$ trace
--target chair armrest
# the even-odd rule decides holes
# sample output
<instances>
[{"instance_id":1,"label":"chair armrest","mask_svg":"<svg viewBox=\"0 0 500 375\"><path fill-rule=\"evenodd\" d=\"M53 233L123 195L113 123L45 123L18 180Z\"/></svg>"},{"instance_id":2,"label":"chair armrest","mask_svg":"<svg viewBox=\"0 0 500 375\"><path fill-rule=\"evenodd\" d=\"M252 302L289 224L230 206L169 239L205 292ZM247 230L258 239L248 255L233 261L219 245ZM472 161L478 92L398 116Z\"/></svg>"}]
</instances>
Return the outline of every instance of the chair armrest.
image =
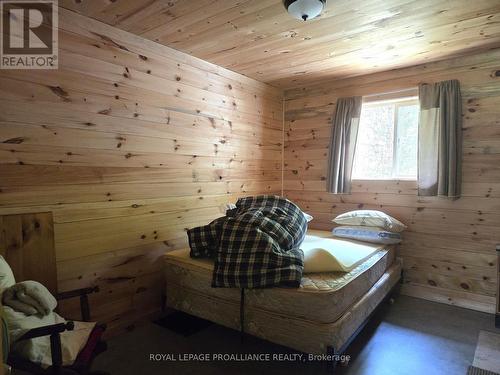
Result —
<instances>
[{"instance_id":1,"label":"chair armrest","mask_svg":"<svg viewBox=\"0 0 500 375\"><path fill-rule=\"evenodd\" d=\"M99 286L94 286L96 287L85 288L64 292L57 294L56 299L58 300L62 300L76 297L80 297L80 304L81 314L82 320L87 322L91 320L90 308L88 298L88 294L99 292Z\"/></svg>"},{"instance_id":2,"label":"chair armrest","mask_svg":"<svg viewBox=\"0 0 500 375\"><path fill-rule=\"evenodd\" d=\"M62 300L77 297L81 297L81 296L90 294L95 292L99 292L99 288L100 287L96 286L95 287L83 288L69 291L63 292L57 294L56 297L57 300Z\"/></svg>"},{"instance_id":3,"label":"chair armrest","mask_svg":"<svg viewBox=\"0 0 500 375\"><path fill-rule=\"evenodd\" d=\"M18 339L19 341L24 340L57 334L67 331L72 331L74 328L74 322L70 321L65 323L61 323L50 325L34 328L29 330L23 335Z\"/></svg>"}]
</instances>

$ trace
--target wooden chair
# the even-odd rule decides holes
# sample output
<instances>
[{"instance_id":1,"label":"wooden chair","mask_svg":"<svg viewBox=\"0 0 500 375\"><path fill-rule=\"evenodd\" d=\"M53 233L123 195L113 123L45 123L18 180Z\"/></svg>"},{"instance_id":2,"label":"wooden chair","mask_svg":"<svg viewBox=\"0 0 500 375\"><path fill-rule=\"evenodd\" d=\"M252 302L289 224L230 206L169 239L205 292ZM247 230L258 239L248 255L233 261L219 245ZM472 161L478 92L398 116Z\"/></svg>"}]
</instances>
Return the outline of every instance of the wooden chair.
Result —
<instances>
[{"instance_id":1,"label":"wooden chair","mask_svg":"<svg viewBox=\"0 0 500 375\"><path fill-rule=\"evenodd\" d=\"M85 288L61 293L57 293L57 277L52 214L47 213L27 214L0 216L0 253L10 266L17 281L28 280L35 280L46 286L53 295L59 300L74 298L80 298L81 320L90 322L91 316L88 295L98 291L98 287ZM8 363L14 368L34 374L49 374L53 375L74 374L103 375L107 373L90 370L91 364L96 355L106 350L106 343L101 338L106 326L98 323L91 334L87 343L72 366L62 366L61 332L73 330L75 324L71 321L67 322L31 329L22 336L19 340L26 340L46 336L50 336L52 366L47 369L43 369L38 365L13 355L9 356Z\"/></svg>"}]
</instances>

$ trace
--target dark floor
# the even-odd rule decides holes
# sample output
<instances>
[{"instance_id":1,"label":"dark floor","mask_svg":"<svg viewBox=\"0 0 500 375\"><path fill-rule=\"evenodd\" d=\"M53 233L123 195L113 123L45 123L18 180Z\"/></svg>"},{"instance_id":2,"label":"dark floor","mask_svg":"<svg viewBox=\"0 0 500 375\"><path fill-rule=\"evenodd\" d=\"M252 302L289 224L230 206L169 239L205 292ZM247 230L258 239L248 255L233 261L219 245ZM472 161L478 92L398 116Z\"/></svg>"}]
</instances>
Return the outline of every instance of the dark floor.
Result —
<instances>
[{"instance_id":1,"label":"dark floor","mask_svg":"<svg viewBox=\"0 0 500 375\"><path fill-rule=\"evenodd\" d=\"M338 375L367 374L371 375L440 374L465 374L468 366L472 363L479 330L484 329L494 331L493 316L481 313L404 296L399 296L393 305L385 305L347 350L352 359L348 366L337 370ZM151 353L176 354L184 353L297 353L276 345L249 336L242 345L238 332L216 325L212 325L188 337L185 337L151 323L110 341L108 351L97 359L94 368L121 375L152 374L254 374L327 374L326 365L322 363L280 362L193 362L169 361L155 362L148 360Z\"/></svg>"}]
</instances>

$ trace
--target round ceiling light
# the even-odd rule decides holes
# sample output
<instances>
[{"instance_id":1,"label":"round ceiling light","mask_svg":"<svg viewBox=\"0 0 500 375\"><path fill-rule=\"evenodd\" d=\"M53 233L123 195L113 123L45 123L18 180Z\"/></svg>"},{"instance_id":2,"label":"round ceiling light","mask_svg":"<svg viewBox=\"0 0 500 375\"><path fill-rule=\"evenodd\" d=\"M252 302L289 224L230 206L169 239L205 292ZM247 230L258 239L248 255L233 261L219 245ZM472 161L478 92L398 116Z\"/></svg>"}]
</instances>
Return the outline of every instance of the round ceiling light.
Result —
<instances>
[{"instance_id":1,"label":"round ceiling light","mask_svg":"<svg viewBox=\"0 0 500 375\"><path fill-rule=\"evenodd\" d=\"M326 0L285 0L284 3L285 7L290 15L297 19L306 21L314 18L320 15L324 8Z\"/></svg>"}]
</instances>

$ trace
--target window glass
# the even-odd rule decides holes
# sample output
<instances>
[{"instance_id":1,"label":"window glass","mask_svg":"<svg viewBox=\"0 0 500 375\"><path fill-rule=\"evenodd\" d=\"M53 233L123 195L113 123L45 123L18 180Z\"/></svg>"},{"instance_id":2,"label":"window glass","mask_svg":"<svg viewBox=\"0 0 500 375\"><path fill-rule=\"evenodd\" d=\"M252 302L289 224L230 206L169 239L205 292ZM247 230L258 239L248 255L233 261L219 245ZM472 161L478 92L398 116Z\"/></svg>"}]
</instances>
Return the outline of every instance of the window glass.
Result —
<instances>
[{"instance_id":1,"label":"window glass","mask_svg":"<svg viewBox=\"0 0 500 375\"><path fill-rule=\"evenodd\" d=\"M417 174L417 160L418 138L418 128L419 106L415 104L411 105L402 105L398 106L398 114L396 134L396 163L396 176L411 178L416 178Z\"/></svg>"},{"instance_id":2,"label":"window glass","mask_svg":"<svg viewBox=\"0 0 500 375\"><path fill-rule=\"evenodd\" d=\"M417 173L418 121L419 111L418 101L405 99L363 104L362 108L355 154L353 173L353 179L396 179L400 178L411 179L416 179Z\"/></svg>"}]
</instances>

